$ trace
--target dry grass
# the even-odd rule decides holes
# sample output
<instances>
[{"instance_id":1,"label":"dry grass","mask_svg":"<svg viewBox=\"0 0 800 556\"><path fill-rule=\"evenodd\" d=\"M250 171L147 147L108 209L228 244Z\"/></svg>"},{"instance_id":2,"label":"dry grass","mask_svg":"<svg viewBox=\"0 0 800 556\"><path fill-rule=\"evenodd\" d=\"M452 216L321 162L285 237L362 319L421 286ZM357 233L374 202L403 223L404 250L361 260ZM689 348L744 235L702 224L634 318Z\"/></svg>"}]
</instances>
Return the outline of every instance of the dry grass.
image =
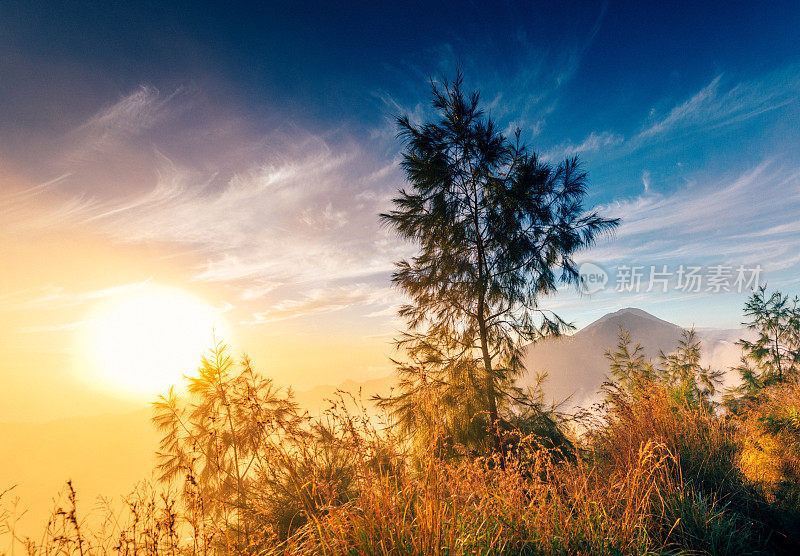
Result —
<instances>
[{"instance_id":1,"label":"dry grass","mask_svg":"<svg viewBox=\"0 0 800 556\"><path fill-rule=\"evenodd\" d=\"M3 544L29 554L420 554L723 554L789 553L797 538L798 510L789 493L796 493L797 445L793 418L799 398L797 388L772 392L737 420L719 417L703 408L679 405L664 387L652 384L634 396L612 391L604 416L572 451L543 448L535 434L516 440L505 458L435 457L434 451L409 453L404 445L378 427L365 412L351 413L341 399L322 422L305 418L279 446L270 443L257 473L240 475L247 490L247 505L240 496L214 498L214 490L204 489L199 474L186 473L178 495L145 482L126 498L124 507L112 512L110 503L101 524L89 527L81 512L81 503L70 483L39 540L20 539ZM777 466L769 480L750 475L747 445L755 438L781 440L763 453ZM0 510L2 533L9 538L12 519ZM202 480L216 480L213 468L207 468Z\"/></svg>"},{"instance_id":2,"label":"dry grass","mask_svg":"<svg viewBox=\"0 0 800 556\"><path fill-rule=\"evenodd\" d=\"M291 553L358 554L448 554L539 553L543 554L580 553L639 554L647 551L650 543L647 531L659 484L665 477L665 460L658 445L643 446L633 467L610 477L600 477L587 464L559 461L543 450L521 467L509 460L504 467L481 461L450 462L432 461L421 474L373 478L351 503L333 509L296 533L286 545Z\"/></svg>"},{"instance_id":3,"label":"dry grass","mask_svg":"<svg viewBox=\"0 0 800 556\"><path fill-rule=\"evenodd\" d=\"M748 400L736 421L738 432L745 440L740 460L742 471L749 481L758 486L773 507L777 509L781 516L796 516L800 509L800 387L796 385L780 385L764 390ZM783 517L784 527L800 535L800 525L793 519L788 521Z\"/></svg>"}]
</instances>

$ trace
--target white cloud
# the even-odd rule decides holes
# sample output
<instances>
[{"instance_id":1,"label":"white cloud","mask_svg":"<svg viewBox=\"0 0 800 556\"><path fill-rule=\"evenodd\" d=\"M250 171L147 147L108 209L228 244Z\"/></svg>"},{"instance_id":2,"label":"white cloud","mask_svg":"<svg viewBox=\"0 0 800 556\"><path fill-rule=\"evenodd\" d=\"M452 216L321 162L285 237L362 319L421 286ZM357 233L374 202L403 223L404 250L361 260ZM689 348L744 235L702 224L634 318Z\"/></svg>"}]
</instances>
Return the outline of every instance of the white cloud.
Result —
<instances>
[{"instance_id":1,"label":"white cloud","mask_svg":"<svg viewBox=\"0 0 800 556\"><path fill-rule=\"evenodd\" d=\"M139 134L172 119L190 107L192 102L192 96L196 92L182 86L165 94L153 86L147 85L141 85L138 89L121 98L118 102L97 113L78 128L78 132L87 132L91 136L109 137L118 134Z\"/></svg>"},{"instance_id":2,"label":"white cloud","mask_svg":"<svg viewBox=\"0 0 800 556\"><path fill-rule=\"evenodd\" d=\"M716 96L718 87L721 77L721 75L714 78L710 83L689 99L681 104L672 108L669 114L663 119L653 124L645 130L641 132L640 137L645 137L666 131L681 122L690 119L695 118L708 103L712 99Z\"/></svg>"},{"instance_id":3,"label":"white cloud","mask_svg":"<svg viewBox=\"0 0 800 556\"><path fill-rule=\"evenodd\" d=\"M575 144L568 142L557 146L549 150L543 154L543 159L548 160L565 158L592 152L597 152L602 149L617 146L624 142L624 137L618 134L605 131L607 132L591 132L580 144Z\"/></svg>"},{"instance_id":4,"label":"white cloud","mask_svg":"<svg viewBox=\"0 0 800 556\"><path fill-rule=\"evenodd\" d=\"M0 309L11 310L37 308L58 309L71 306L75 306L99 300L120 296L143 289L153 280L149 278L142 281L93 290L77 291L68 291L62 287L53 285L27 290L18 291L0 298Z\"/></svg>"},{"instance_id":5,"label":"white cloud","mask_svg":"<svg viewBox=\"0 0 800 556\"><path fill-rule=\"evenodd\" d=\"M774 161L764 161L737 177L710 181L664 194L648 191L640 196L600 207L601 213L622 218L622 223L613 239L602 243L586 254L587 260L600 263L619 262L649 264L670 260L690 263L699 261L728 262L735 264L761 264L767 269L778 270L795 258L794 242L787 241L785 234L793 230L800 207L800 168L781 165Z\"/></svg>"},{"instance_id":6,"label":"white cloud","mask_svg":"<svg viewBox=\"0 0 800 556\"><path fill-rule=\"evenodd\" d=\"M373 303L368 295L350 295L337 289L343 284L359 283L364 291L381 291L394 262L413 250L378 225L377 214L388 207L390 197L404 180L396 162L372 145L388 140L383 128L366 143L344 132L313 133L292 125L259 133L235 117L205 105L200 92L181 89L166 95L145 85L95 114L64 138L63 161L55 179L13 196L0 194L4 230L39 229L56 230L64 226L88 227L118 242L157 242L183 253L191 250L200 262L191 272L196 281L227 285L231 298L246 301L262 321L287 318L288 313L331 310L345 303ZM617 239L590 252L593 259L708 256L787 261L786 245L776 235L794 232L798 204L793 197L774 207L773 199L797 182L796 172L766 161L736 179L688 188L668 195L653 193L649 171L642 171L643 195L604 207L602 212L624 217ZM776 107L797 96L799 79L774 75L760 83L742 83L726 90L721 76L659 118L657 114L638 136L628 140L614 131L594 131L577 143L565 142L545 154L552 158L604 151L618 155L672 131L728 123ZM510 76L490 76L480 87L498 101L491 111L502 121L513 115L519 123L534 122L537 134L557 102L553 80L560 73L535 55ZM426 115L420 104L407 103L407 109L420 118ZM400 109L403 103L384 94L384 102ZM499 90L525 91L525 95L498 94ZM373 314L384 314L390 302L373 310ZM763 255L766 244L775 252Z\"/></svg>"},{"instance_id":7,"label":"white cloud","mask_svg":"<svg viewBox=\"0 0 800 556\"><path fill-rule=\"evenodd\" d=\"M722 126L741 121L784 106L800 98L800 79L795 66L769 75L757 81L741 82L725 90L723 86L722 75L716 77L699 91L683 102L673 107L666 116L654 121L639 133L636 139L640 141L673 131L699 128L709 126Z\"/></svg>"},{"instance_id":8,"label":"white cloud","mask_svg":"<svg viewBox=\"0 0 800 556\"><path fill-rule=\"evenodd\" d=\"M363 284L323 289L315 289L298 298L288 299L274 305L263 311L252 314L252 319L243 324L258 324L296 318L313 314L330 312L355 306L387 305L393 297L393 291L386 287L376 288Z\"/></svg>"},{"instance_id":9,"label":"white cloud","mask_svg":"<svg viewBox=\"0 0 800 556\"><path fill-rule=\"evenodd\" d=\"M280 264L274 261L262 261L246 262L236 255L227 254L223 254L221 258L207 261L200 272L193 277L193 280L208 282L230 282L248 278L256 277L263 274L268 274L278 272Z\"/></svg>"},{"instance_id":10,"label":"white cloud","mask_svg":"<svg viewBox=\"0 0 800 556\"><path fill-rule=\"evenodd\" d=\"M152 127L163 115L166 106L169 102L178 92L163 97L155 87L143 85L136 90L123 97L119 101L107 108L98 112L77 129L81 131L90 131L91 135L118 131L133 133Z\"/></svg>"}]
</instances>

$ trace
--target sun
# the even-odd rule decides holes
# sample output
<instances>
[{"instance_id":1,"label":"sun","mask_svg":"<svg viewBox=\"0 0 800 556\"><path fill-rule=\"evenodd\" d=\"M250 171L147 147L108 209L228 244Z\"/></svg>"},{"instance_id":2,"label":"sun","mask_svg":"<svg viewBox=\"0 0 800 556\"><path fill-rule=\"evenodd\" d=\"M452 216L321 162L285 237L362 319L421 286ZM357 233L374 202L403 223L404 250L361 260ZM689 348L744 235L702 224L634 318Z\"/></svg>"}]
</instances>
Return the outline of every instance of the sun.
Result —
<instances>
[{"instance_id":1,"label":"sun","mask_svg":"<svg viewBox=\"0 0 800 556\"><path fill-rule=\"evenodd\" d=\"M96 377L103 385L132 397L152 397L181 382L183 375L192 374L199 364L202 356L211 346L215 336L219 338L224 331L224 324L219 314L209 304L182 290L159 286L147 286L142 290L103 307L91 321L87 347Z\"/></svg>"}]
</instances>

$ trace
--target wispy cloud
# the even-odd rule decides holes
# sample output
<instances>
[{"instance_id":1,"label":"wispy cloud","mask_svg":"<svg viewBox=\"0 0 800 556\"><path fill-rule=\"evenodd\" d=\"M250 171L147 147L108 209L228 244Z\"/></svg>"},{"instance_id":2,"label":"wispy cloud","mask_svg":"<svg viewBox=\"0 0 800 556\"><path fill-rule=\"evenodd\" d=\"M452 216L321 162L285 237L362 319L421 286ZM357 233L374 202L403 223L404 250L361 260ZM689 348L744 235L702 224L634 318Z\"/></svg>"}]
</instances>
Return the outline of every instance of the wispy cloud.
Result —
<instances>
[{"instance_id":1,"label":"wispy cloud","mask_svg":"<svg viewBox=\"0 0 800 556\"><path fill-rule=\"evenodd\" d=\"M649 171L647 170L643 170L641 178L642 183L644 190L645 193L649 192L651 183L651 175Z\"/></svg>"},{"instance_id":2,"label":"wispy cloud","mask_svg":"<svg viewBox=\"0 0 800 556\"><path fill-rule=\"evenodd\" d=\"M76 227L102 234L116 242L155 244L195 257L188 278L200 283L224 286L231 300L246 306L252 322L267 322L350 306L371 305L371 314L387 314L392 300L374 293L384 289L393 262L412 250L378 225L377 214L386 208L403 177L388 146L394 131L390 122L364 139L348 131L334 129L324 133L293 125L257 130L237 116L205 102L202 92L180 88L166 93L144 85L90 117L60 140L61 154L50 181L0 197L4 217L0 225L6 231ZM603 207L604 212L624 217L615 243L600 246L588 256L597 259L692 257L728 257L774 265L788 262L786 234L793 234L799 203L784 192L797 186L797 173L790 165L767 160L736 178L710 179L673 191L655 192L649 171L641 170L642 195ZM545 152L545 158L602 153L613 158L656 143L670 134L723 126L782 106L798 97L800 79L789 71L730 86L722 75L662 114L655 113L635 135L627 137L610 129L591 132L574 142L564 141ZM510 73L470 72L484 77L478 85L490 101L490 113L503 124L528 126L528 134L546 131L547 118L559 104L557 77L565 67L533 50ZM392 111L410 112L421 119L428 116L417 96L398 97L377 93ZM55 291L43 303L71 303L68 293ZM341 290L342 284L360 284L357 294ZM778 196L785 198L779 207L770 203Z\"/></svg>"},{"instance_id":3,"label":"wispy cloud","mask_svg":"<svg viewBox=\"0 0 800 556\"><path fill-rule=\"evenodd\" d=\"M736 177L698 183L663 194L648 191L637 197L612 203L600 209L607 214L622 218L622 223L613 241L600 246L587 255L594 260L647 264L671 260L689 263L699 261L728 262L740 264L760 264L767 269L777 270L784 267L787 261L795 259L793 242L787 242L784 234L791 232L800 209L800 168L767 160Z\"/></svg>"},{"instance_id":4,"label":"wispy cloud","mask_svg":"<svg viewBox=\"0 0 800 556\"><path fill-rule=\"evenodd\" d=\"M603 149L619 145L624 142L624 137L615 133L606 131L604 132L591 132L582 142L575 144L569 142L561 144L545 152L542 157L546 160L561 159L565 157L572 157L578 155L597 152Z\"/></svg>"},{"instance_id":5,"label":"wispy cloud","mask_svg":"<svg viewBox=\"0 0 800 556\"><path fill-rule=\"evenodd\" d=\"M180 88L165 94L151 85L141 85L138 89L122 97L115 103L99 111L69 134L70 147L65 154L68 160L76 161L97 153L111 151L120 146L121 142L141 135L159 125L167 122L189 107L190 96L186 89Z\"/></svg>"},{"instance_id":6,"label":"wispy cloud","mask_svg":"<svg viewBox=\"0 0 800 556\"><path fill-rule=\"evenodd\" d=\"M612 159L619 160L637 151L657 148L665 138L680 137L688 133L698 133L709 134L720 128L741 122L800 101L800 78L796 65L762 76L758 79L731 84L726 81L724 75L720 74L687 99L673 106L665 114L661 114L654 108L638 133L626 138L621 134L610 130L590 132L583 140L577 143L566 141L544 151L543 158L550 160L577 155L590 155L601 151ZM650 180L643 175L642 183L648 191Z\"/></svg>"},{"instance_id":7,"label":"wispy cloud","mask_svg":"<svg viewBox=\"0 0 800 556\"><path fill-rule=\"evenodd\" d=\"M795 66L767 75L756 81L745 81L726 88L722 75L718 75L705 86L686 100L676 105L663 117L654 119L635 137L639 141L646 140L658 135L680 130L694 130L704 126L722 126L732 124L784 106L800 98L800 79Z\"/></svg>"},{"instance_id":8,"label":"wispy cloud","mask_svg":"<svg viewBox=\"0 0 800 556\"><path fill-rule=\"evenodd\" d=\"M451 77L457 67L464 73L466 90L480 90L485 109L508 136L519 127L525 140L531 140L546 130L548 117L559 107L563 91L573 81L588 50L591 46L605 19L608 3L604 2L599 8L584 36L566 39L560 44L546 49L520 27L508 37L515 50L515 56L510 57L498 51L498 44L488 39L483 43L466 45L458 41L443 43L424 52L421 58L415 61L403 60L388 67L401 78L398 87L413 85L411 90L374 91L373 95L380 100L390 115L408 114L412 121L421 122L431 114L427 100L427 92L421 84L431 78L437 82L441 76ZM374 131L374 136L385 138L394 136L396 130L390 118L386 125ZM473 54L466 58L461 54L467 50ZM408 74L414 75L419 80L408 80ZM496 63L499 57L503 63ZM427 101L420 102L421 97Z\"/></svg>"},{"instance_id":9,"label":"wispy cloud","mask_svg":"<svg viewBox=\"0 0 800 556\"><path fill-rule=\"evenodd\" d=\"M167 95L163 95L154 87L147 85L141 85L138 89L128 94L112 105L98 112L79 127L77 131L88 131L90 135L102 134L116 131L134 133L150 128L164 116L166 105L177 95L181 93L180 89Z\"/></svg>"},{"instance_id":10,"label":"wispy cloud","mask_svg":"<svg viewBox=\"0 0 800 556\"><path fill-rule=\"evenodd\" d=\"M99 300L120 296L141 290L149 284L152 278L142 281L93 290L79 291L69 291L60 286L50 285L44 287L18 291L0 298L0 310L12 310L42 308L51 309L61 309L61 308L81 305Z\"/></svg>"},{"instance_id":11,"label":"wispy cloud","mask_svg":"<svg viewBox=\"0 0 800 556\"><path fill-rule=\"evenodd\" d=\"M639 134L642 138L666 131L683 122L689 121L700 117L703 111L717 95L718 86L722 76L721 75L714 78L710 83L689 99L681 104L672 108L668 115L663 119L653 124Z\"/></svg>"},{"instance_id":12,"label":"wispy cloud","mask_svg":"<svg viewBox=\"0 0 800 556\"><path fill-rule=\"evenodd\" d=\"M274 273L279 271L280 263L275 261L256 261L246 262L236 255L224 254L220 258L207 261L198 273L194 275L192 279L196 281L213 282L230 282L255 277L266 274Z\"/></svg>"},{"instance_id":13,"label":"wispy cloud","mask_svg":"<svg viewBox=\"0 0 800 556\"><path fill-rule=\"evenodd\" d=\"M260 324L301 317L313 314L330 312L354 306L370 306L378 304L385 305L393 298L392 291L384 287L376 289L364 284L356 284L351 286L326 289L316 289L311 291L299 298L286 300L263 311L252 314L252 319L243 324Z\"/></svg>"}]
</instances>

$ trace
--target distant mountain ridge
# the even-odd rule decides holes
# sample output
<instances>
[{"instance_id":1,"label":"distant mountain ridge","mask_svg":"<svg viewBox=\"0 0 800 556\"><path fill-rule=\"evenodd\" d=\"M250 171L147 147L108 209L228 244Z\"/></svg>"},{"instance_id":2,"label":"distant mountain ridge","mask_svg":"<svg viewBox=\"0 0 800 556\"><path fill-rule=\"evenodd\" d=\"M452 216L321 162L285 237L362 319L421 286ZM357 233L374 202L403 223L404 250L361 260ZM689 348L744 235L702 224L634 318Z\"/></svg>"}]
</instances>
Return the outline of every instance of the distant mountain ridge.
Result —
<instances>
[{"instance_id":1,"label":"distant mountain ridge","mask_svg":"<svg viewBox=\"0 0 800 556\"><path fill-rule=\"evenodd\" d=\"M532 384L537 373L545 372L549 375L543 385L546 403L560 404L562 410L573 410L579 406L586 408L600 399L599 391L608 374L609 362L605 355L606 351L616 347L620 328L630 331L632 344L642 344L645 357L656 360L661 350L668 354L676 348L684 329L638 308L628 307L603 316L570 336L547 340L525 347L525 360L527 372L520 380L522 385ZM733 337L738 338L742 331L736 330L696 329L704 355L702 363L725 369L735 364L738 359L738 348L734 343Z\"/></svg>"},{"instance_id":2,"label":"distant mountain ridge","mask_svg":"<svg viewBox=\"0 0 800 556\"><path fill-rule=\"evenodd\" d=\"M331 407L329 400L338 400L337 392L347 392L353 396L343 396L351 409L362 404L369 407L371 398L375 395L388 395L397 382L393 374L382 377L361 382L351 380L347 380L337 385L321 385L308 390L294 392L294 398L301 408L305 409L312 415L318 415Z\"/></svg>"}]
</instances>

